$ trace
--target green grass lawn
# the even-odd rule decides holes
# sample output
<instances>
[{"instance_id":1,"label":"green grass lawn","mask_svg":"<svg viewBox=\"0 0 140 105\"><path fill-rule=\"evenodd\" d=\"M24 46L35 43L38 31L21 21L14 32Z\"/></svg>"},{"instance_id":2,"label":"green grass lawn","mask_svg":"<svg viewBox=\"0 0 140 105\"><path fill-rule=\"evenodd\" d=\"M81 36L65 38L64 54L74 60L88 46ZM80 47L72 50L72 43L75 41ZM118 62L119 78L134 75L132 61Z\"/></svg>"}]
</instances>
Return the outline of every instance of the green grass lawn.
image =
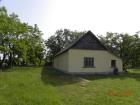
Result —
<instances>
[{"instance_id":1,"label":"green grass lawn","mask_svg":"<svg viewBox=\"0 0 140 105\"><path fill-rule=\"evenodd\" d=\"M6 72L0 72L0 105L140 105L140 70L134 70L130 72L127 74L117 76L109 75L104 76L99 75L85 76L77 76L67 75L54 70L49 68L33 67L26 67L22 68L15 68Z\"/></svg>"}]
</instances>

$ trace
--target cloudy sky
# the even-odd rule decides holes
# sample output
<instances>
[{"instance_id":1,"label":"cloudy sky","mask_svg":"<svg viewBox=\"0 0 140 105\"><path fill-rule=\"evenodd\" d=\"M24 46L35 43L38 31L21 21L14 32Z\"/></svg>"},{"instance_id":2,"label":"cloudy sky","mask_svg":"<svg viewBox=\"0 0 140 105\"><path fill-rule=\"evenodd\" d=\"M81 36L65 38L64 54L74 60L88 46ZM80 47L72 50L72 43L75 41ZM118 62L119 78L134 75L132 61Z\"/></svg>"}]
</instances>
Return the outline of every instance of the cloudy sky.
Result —
<instances>
[{"instance_id":1,"label":"cloudy sky","mask_svg":"<svg viewBox=\"0 0 140 105\"><path fill-rule=\"evenodd\" d=\"M46 39L51 35L53 35L57 29L61 29L66 28L73 30L83 31L86 30L91 30L93 33L98 34L104 34L109 31L110 32L121 32L133 34L138 31L140 30L140 0L2 0L2 2L0 2L0 6L6 6L9 12L10 13L14 12L19 15L20 19L25 22L27 22L32 25L34 24L38 24L39 28L43 31L44 35L43 37Z\"/></svg>"}]
</instances>

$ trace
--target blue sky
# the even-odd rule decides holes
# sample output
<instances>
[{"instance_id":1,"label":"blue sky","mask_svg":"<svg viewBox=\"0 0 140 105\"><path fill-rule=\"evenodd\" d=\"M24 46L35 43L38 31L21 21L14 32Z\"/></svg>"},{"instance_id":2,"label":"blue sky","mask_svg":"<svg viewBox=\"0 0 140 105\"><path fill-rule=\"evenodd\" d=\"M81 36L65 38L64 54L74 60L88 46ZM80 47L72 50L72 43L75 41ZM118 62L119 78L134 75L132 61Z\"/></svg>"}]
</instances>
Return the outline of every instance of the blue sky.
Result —
<instances>
[{"instance_id":1,"label":"blue sky","mask_svg":"<svg viewBox=\"0 0 140 105\"><path fill-rule=\"evenodd\" d=\"M137 31L140 31L140 14L139 12L140 8L139 3L140 5L140 0L2 0L2 2L0 2L0 6L6 6L9 12L10 13L14 12L19 15L20 19L25 22L27 22L32 25L37 24L44 34L43 38L47 39L49 36L54 34L57 29L66 28L73 30L80 30L78 31L91 30L93 33L98 34L104 34L109 31L110 32L121 32L133 34Z\"/></svg>"},{"instance_id":2,"label":"blue sky","mask_svg":"<svg viewBox=\"0 0 140 105\"><path fill-rule=\"evenodd\" d=\"M0 4L0 6L5 6L7 9L9 14L10 13L15 12L17 15L18 13L18 15L21 20L21 21L26 22L32 25L34 24L38 24L39 28L43 31L45 38L47 35L45 36L47 28L46 23L47 25L47 23L46 19L47 21L48 10L47 12L48 8L48 3L50 3L46 0L2 0Z\"/></svg>"}]
</instances>

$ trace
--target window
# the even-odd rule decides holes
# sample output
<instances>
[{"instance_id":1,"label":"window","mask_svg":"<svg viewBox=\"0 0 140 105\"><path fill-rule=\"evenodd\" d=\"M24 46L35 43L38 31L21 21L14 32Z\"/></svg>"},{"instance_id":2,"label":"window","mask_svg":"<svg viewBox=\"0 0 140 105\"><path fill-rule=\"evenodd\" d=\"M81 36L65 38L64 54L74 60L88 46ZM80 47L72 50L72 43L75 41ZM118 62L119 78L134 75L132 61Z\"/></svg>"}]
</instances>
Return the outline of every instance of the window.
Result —
<instances>
[{"instance_id":1,"label":"window","mask_svg":"<svg viewBox=\"0 0 140 105\"><path fill-rule=\"evenodd\" d=\"M94 67L94 58L92 57L84 57L84 67Z\"/></svg>"},{"instance_id":2,"label":"window","mask_svg":"<svg viewBox=\"0 0 140 105\"><path fill-rule=\"evenodd\" d=\"M111 67L116 67L116 60L111 60Z\"/></svg>"}]
</instances>

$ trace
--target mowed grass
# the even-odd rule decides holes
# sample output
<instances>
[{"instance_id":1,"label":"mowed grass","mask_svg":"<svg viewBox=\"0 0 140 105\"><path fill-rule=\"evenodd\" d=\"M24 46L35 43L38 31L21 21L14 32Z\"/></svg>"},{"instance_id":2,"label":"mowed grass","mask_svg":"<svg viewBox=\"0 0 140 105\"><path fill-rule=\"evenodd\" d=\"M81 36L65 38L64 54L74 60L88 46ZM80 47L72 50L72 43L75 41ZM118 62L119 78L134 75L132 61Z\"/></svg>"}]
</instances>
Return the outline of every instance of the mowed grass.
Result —
<instances>
[{"instance_id":1,"label":"mowed grass","mask_svg":"<svg viewBox=\"0 0 140 105\"><path fill-rule=\"evenodd\" d=\"M72 75L67 75L55 70L50 68L32 67L24 67L20 68L14 68L5 72L0 72L0 105L140 105L140 70L135 70L131 71L127 74L119 75L120 76L108 75L92 75L88 76Z\"/></svg>"}]
</instances>

